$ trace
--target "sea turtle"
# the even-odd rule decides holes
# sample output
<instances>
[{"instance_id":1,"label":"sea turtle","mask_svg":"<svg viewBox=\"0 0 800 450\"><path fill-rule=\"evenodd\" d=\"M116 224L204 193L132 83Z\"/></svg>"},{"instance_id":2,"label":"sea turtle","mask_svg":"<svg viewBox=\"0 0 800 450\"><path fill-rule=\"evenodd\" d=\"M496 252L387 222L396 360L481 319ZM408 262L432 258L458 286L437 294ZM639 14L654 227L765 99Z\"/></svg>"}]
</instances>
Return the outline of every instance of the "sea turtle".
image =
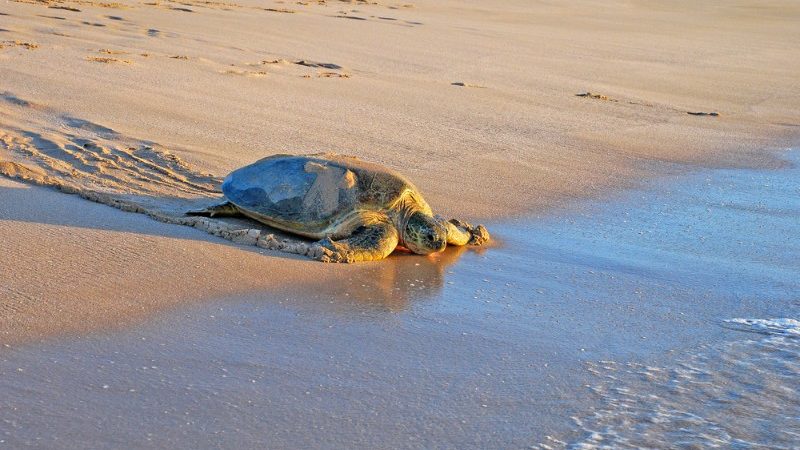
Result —
<instances>
[{"instance_id":1,"label":"sea turtle","mask_svg":"<svg viewBox=\"0 0 800 450\"><path fill-rule=\"evenodd\" d=\"M291 155L281 154L267 157L234 171L226 177L222 185L222 191L228 201L199 211L190 211L190 215L220 216L243 215L278 229L317 240L320 251L314 252L318 259L327 262L352 262L378 260L386 257L399 245L417 254L427 254L442 251L448 243L454 245L481 245L489 240L488 231L481 225L474 227L456 219L448 220L435 216L415 186L403 176L393 170L352 157L333 154Z\"/></svg>"}]
</instances>

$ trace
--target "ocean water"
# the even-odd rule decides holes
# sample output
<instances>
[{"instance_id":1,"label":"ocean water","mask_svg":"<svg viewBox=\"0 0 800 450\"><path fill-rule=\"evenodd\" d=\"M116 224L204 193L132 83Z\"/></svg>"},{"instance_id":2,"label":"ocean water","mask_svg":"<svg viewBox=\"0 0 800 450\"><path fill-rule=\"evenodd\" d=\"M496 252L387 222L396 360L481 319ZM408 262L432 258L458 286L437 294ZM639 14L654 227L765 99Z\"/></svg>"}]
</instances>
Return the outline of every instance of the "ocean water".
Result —
<instances>
[{"instance_id":1,"label":"ocean water","mask_svg":"<svg viewBox=\"0 0 800 450\"><path fill-rule=\"evenodd\" d=\"M0 447L29 448L441 448L800 447L800 338L800 173L798 152L786 152L784 168L773 170L709 170L660 179L604 201L577 204L564 211L488 225L498 243L487 249L451 249L432 258L401 255L367 267L368 276L347 278L334 285L318 285L285 292L262 292L200 304L159 316L140 326L0 349Z\"/></svg>"},{"instance_id":2,"label":"ocean water","mask_svg":"<svg viewBox=\"0 0 800 450\"><path fill-rule=\"evenodd\" d=\"M647 240L661 252L680 255L673 268L684 272L680 282L711 287L700 299L720 304L710 305L715 312L706 318L709 326L737 332L690 347L657 364L616 359L592 361L586 365L593 376L588 385L594 405L572 417L574 428L567 439L548 437L538 445L542 448L800 448L800 293L797 255L800 250L800 173L797 152L786 154L787 168L775 171L719 170L676 184L673 198L685 200L676 210L650 203L658 213L652 216L674 225L639 231L647 235L666 230L670 238L654 237ZM632 222L644 224L639 210ZM653 263L671 259L647 257ZM727 312L717 308L724 305L730 308ZM741 311L745 302L750 312Z\"/></svg>"},{"instance_id":3,"label":"ocean water","mask_svg":"<svg viewBox=\"0 0 800 450\"><path fill-rule=\"evenodd\" d=\"M746 325L739 330L760 335L702 346L665 365L650 365L633 362L600 361L587 364L588 368L595 376L591 385L592 394L599 400L590 413L572 417L575 425L584 435L570 442L553 439L541 447L582 449L601 448L796 448L800 445L800 354L800 322L790 319L734 319L729 322Z\"/></svg>"}]
</instances>

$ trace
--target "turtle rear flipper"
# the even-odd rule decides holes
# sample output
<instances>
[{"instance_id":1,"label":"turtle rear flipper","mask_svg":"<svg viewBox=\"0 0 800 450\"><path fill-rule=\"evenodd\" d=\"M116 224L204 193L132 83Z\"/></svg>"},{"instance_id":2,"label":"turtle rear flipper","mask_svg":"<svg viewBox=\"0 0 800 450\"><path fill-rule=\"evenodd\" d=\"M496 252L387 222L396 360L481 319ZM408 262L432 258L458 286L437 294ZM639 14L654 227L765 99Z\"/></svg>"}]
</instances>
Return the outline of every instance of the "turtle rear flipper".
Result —
<instances>
[{"instance_id":1,"label":"turtle rear flipper","mask_svg":"<svg viewBox=\"0 0 800 450\"><path fill-rule=\"evenodd\" d=\"M204 216L208 217L223 216L239 216L241 213L238 208L232 202L226 202L221 204L210 206L204 209L187 211L185 215L196 216Z\"/></svg>"}]
</instances>

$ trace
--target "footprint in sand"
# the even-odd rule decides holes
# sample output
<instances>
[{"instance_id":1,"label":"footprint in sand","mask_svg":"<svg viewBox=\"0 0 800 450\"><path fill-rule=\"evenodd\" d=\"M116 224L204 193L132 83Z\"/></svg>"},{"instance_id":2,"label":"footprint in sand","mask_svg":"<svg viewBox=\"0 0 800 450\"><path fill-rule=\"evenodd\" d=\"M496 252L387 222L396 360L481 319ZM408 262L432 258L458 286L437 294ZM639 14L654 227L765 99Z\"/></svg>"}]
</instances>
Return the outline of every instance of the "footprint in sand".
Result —
<instances>
[{"instance_id":1,"label":"footprint in sand","mask_svg":"<svg viewBox=\"0 0 800 450\"><path fill-rule=\"evenodd\" d=\"M362 21L366 21L367 19L362 17L347 15L346 13L344 14L340 14L332 17L341 18L350 19Z\"/></svg>"},{"instance_id":2,"label":"footprint in sand","mask_svg":"<svg viewBox=\"0 0 800 450\"><path fill-rule=\"evenodd\" d=\"M101 27L106 27L106 25L101 23L94 22L82 21L81 23L88 26Z\"/></svg>"},{"instance_id":3,"label":"footprint in sand","mask_svg":"<svg viewBox=\"0 0 800 450\"><path fill-rule=\"evenodd\" d=\"M336 72L321 72L316 76L319 78L350 78L349 74L340 73Z\"/></svg>"},{"instance_id":4,"label":"footprint in sand","mask_svg":"<svg viewBox=\"0 0 800 450\"><path fill-rule=\"evenodd\" d=\"M63 5L63 3L67 3L63 0L11 0L20 3L25 3L55 9L80 12L80 10L76 8ZM74 0L71 2L91 7L102 8L127 8L130 6L119 3L100 2L89 0Z\"/></svg>"},{"instance_id":5,"label":"footprint in sand","mask_svg":"<svg viewBox=\"0 0 800 450\"><path fill-rule=\"evenodd\" d=\"M401 24L397 18L391 17L370 15L369 17L373 19L377 19L390 22L394 22L396 25L405 26L414 26L423 25L423 22L403 20ZM367 21L368 19L364 17L349 14L349 13L344 11L340 11L339 15L330 16L337 18L351 19L361 21Z\"/></svg>"},{"instance_id":6,"label":"footprint in sand","mask_svg":"<svg viewBox=\"0 0 800 450\"><path fill-rule=\"evenodd\" d=\"M241 8L244 6L235 3L214 1L212 0L201 0L199 1L183 1L179 2L181 5L188 6L230 11ZM252 7L256 9L261 9L256 7Z\"/></svg>"},{"instance_id":7,"label":"footprint in sand","mask_svg":"<svg viewBox=\"0 0 800 450\"><path fill-rule=\"evenodd\" d=\"M251 71L231 69L220 72L227 75L236 75L250 77L258 78L263 77L268 75L268 72L264 71Z\"/></svg>"},{"instance_id":8,"label":"footprint in sand","mask_svg":"<svg viewBox=\"0 0 800 450\"><path fill-rule=\"evenodd\" d=\"M37 15L37 17L47 18L51 19L60 20L66 20L66 18L58 16L41 15Z\"/></svg>"},{"instance_id":9,"label":"footprint in sand","mask_svg":"<svg viewBox=\"0 0 800 450\"><path fill-rule=\"evenodd\" d=\"M114 58L110 57L96 57L90 56L85 58L88 61L102 63L110 64L112 63L131 64L131 61L127 60Z\"/></svg>"},{"instance_id":10,"label":"footprint in sand","mask_svg":"<svg viewBox=\"0 0 800 450\"><path fill-rule=\"evenodd\" d=\"M67 6L57 5L50 5L52 6L48 6L48 8L53 9L57 9L69 11L74 12L81 12L81 10L79 9Z\"/></svg>"},{"instance_id":11,"label":"footprint in sand","mask_svg":"<svg viewBox=\"0 0 800 450\"><path fill-rule=\"evenodd\" d=\"M115 55L117 55L128 54L128 52L114 50L108 49L101 49L97 51L102 54Z\"/></svg>"},{"instance_id":12,"label":"footprint in sand","mask_svg":"<svg viewBox=\"0 0 800 450\"><path fill-rule=\"evenodd\" d=\"M385 21L394 22L400 26L410 27L424 24L421 22L413 21L409 21L405 20L401 22L398 22L398 19L393 17L380 16L376 16L371 16L371 18Z\"/></svg>"},{"instance_id":13,"label":"footprint in sand","mask_svg":"<svg viewBox=\"0 0 800 450\"><path fill-rule=\"evenodd\" d=\"M590 98L594 99L614 102L618 102L618 100L609 97L605 95L591 92L586 91L588 92L584 92L576 94L575 95L579 97Z\"/></svg>"},{"instance_id":14,"label":"footprint in sand","mask_svg":"<svg viewBox=\"0 0 800 450\"><path fill-rule=\"evenodd\" d=\"M158 8L178 11L192 13L196 12L194 10L187 8L168 5L164 5L157 1L155 2L146 2L142 3L142 5L155 7ZM185 2L181 4L186 4Z\"/></svg>"},{"instance_id":15,"label":"footprint in sand","mask_svg":"<svg viewBox=\"0 0 800 450\"><path fill-rule=\"evenodd\" d=\"M304 68L315 69L329 69L326 71L322 71L315 74L319 78L350 78L351 74L342 73L343 67L337 64L312 61L300 59L296 60L288 60L281 58L276 59L265 60L255 63L247 63L246 65L251 67L266 66L284 67L293 66L300 66ZM244 74L248 72L231 69L223 73L235 72ZM312 78L312 74L306 73L301 75L302 78Z\"/></svg>"},{"instance_id":16,"label":"footprint in sand","mask_svg":"<svg viewBox=\"0 0 800 450\"><path fill-rule=\"evenodd\" d=\"M27 42L16 40L10 40L8 41L0 41L0 49L6 48L19 47L23 48L27 50L34 50L40 47L35 43Z\"/></svg>"},{"instance_id":17,"label":"footprint in sand","mask_svg":"<svg viewBox=\"0 0 800 450\"><path fill-rule=\"evenodd\" d=\"M303 66L307 67L318 68L322 68L334 70L338 70L342 69L342 66L336 64L330 63L324 63L302 60L298 60L291 62L294 64Z\"/></svg>"},{"instance_id":18,"label":"footprint in sand","mask_svg":"<svg viewBox=\"0 0 800 450\"><path fill-rule=\"evenodd\" d=\"M461 82L452 82L451 85L456 86L462 87L477 88L486 88L486 86L478 85L469 83Z\"/></svg>"},{"instance_id":19,"label":"footprint in sand","mask_svg":"<svg viewBox=\"0 0 800 450\"><path fill-rule=\"evenodd\" d=\"M252 65L254 66L272 64L286 65L290 64L290 62L284 59L275 59L271 60L263 60L257 63L251 63L247 65Z\"/></svg>"}]
</instances>

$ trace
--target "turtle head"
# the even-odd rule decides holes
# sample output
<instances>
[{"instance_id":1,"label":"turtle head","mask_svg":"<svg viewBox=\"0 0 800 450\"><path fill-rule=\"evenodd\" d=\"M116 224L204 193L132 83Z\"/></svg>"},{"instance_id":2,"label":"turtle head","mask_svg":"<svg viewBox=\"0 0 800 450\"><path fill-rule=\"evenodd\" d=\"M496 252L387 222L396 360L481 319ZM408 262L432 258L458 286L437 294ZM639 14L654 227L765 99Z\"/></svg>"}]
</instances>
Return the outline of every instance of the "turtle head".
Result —
<instances>
[{"instance_id":1,"label":"turtle head","mask_svg":"<svg viewBox=\"0 0 800 450\"><path fill-rule=\"evenodd\" d=\"M403 238L404 246L415 253L424 255L442 251L446 247L447 239L447 229L443 223L438 219L430 215L417 211L410 216L403 231Z\"/></svg>"}]
</instances>

